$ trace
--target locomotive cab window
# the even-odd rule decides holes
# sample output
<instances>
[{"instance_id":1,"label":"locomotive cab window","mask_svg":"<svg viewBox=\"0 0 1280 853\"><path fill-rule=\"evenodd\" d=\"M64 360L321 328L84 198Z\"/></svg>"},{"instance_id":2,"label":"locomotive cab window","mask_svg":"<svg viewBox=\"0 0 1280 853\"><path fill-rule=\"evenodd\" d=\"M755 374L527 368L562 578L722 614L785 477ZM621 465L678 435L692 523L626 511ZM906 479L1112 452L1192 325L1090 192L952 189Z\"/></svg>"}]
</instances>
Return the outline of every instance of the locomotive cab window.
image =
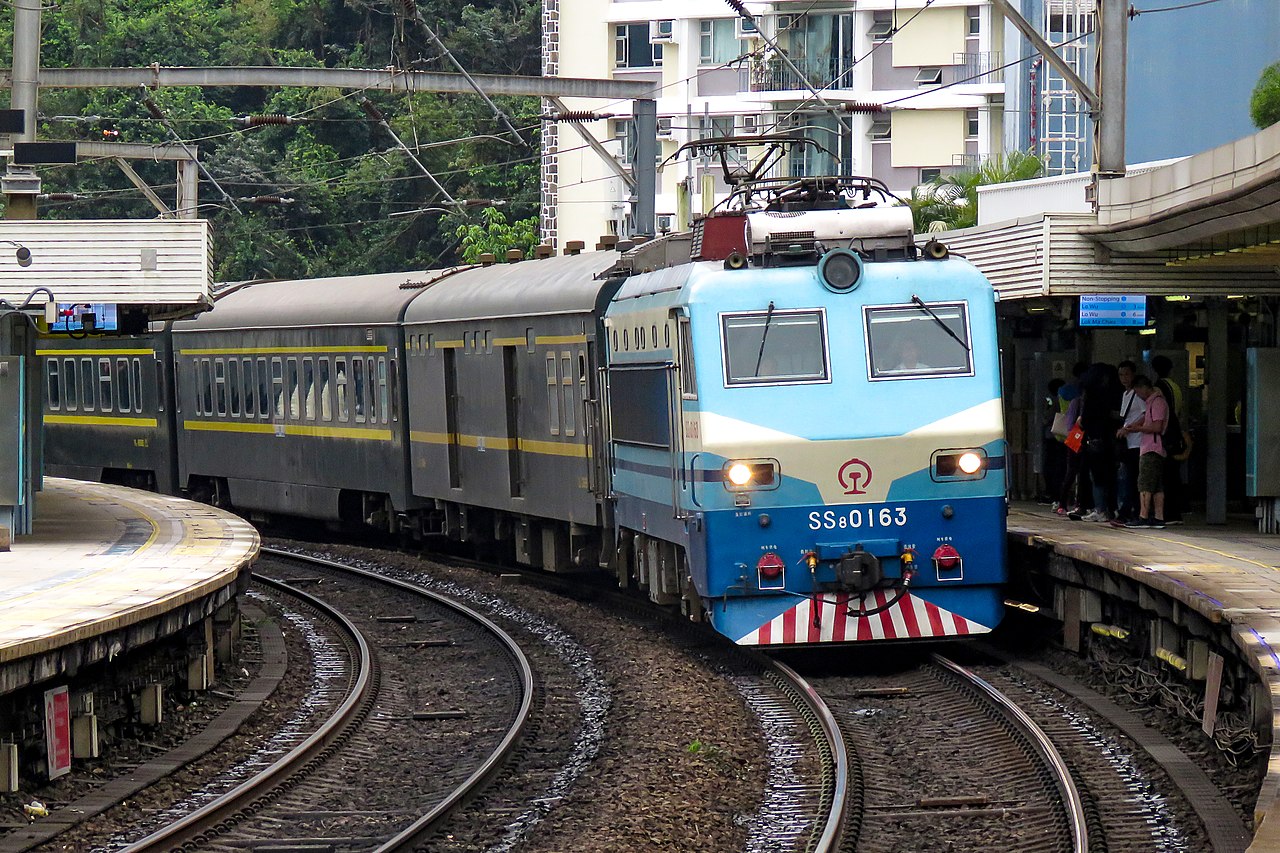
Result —
<instances>
[{"instance_id":1,"label":"locomotive cab window","mask_svg":"<svg viewBox=\"0 0 1280 853\"><path fill-rule=\"evenodd\" d=\"M966 305L961 303L918 304L864 308L870 379L877 380L974 375Z\"/></svg>"},{"instance_id":2,"label":"locomotive cab window","mask_svg":"<svg viewBox=\"0 0 1280 853\"><path fill-rule=\"evenodd\" d=\"M726 386L789 383L812 383L829 381L825 318L822 310L769 310L740 314L722 315L722 322L725 381Z\"/></svg>"}]
</instances>

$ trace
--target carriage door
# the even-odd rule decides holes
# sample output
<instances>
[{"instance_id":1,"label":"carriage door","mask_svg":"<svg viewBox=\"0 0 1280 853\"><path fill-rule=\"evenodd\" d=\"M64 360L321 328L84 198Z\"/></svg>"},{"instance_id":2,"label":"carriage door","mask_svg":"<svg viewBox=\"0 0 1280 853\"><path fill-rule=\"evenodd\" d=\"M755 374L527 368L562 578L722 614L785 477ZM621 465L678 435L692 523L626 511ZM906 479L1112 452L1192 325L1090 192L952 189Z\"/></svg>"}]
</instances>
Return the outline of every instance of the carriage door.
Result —
<instances>
[{"instance_id":1,"label":"carriage door","mask_svg":"<svg viewBox=\"0 0 1280 853\"><path fill-rule=\"evenodd\" d=\"M519 418L520 404L517 351L515 346L502 346L503 359L504 393L506 412L507 454L509 470L510 493L512 497L522 497L523 488L523 465Z\"/></svg>"},{"instance_id":2,"label":"carriage door","mask_svg":"<svg viewBox=\"0 0 1280 853\"><path fill-rule=\"evenodd\" d=\"M589 340L584 351L580 350L578 354L578 379L583 403L584 437L590 456L588 468L589 489L599 497L608 493L608 456L604 441L597 369L597 343Z\"/></svg>"},{"instance_id":3,"label":"carriage door","mask_svg":"<svg viewBox=\"0 0 1280 853\"><path fill-rule=\"evenodd\" d=\"M449 480L450 488L461 488L459 449L457 381L456 364L456 350L451 347L443 349L443 360L445 391L446 425L446 442L448 458Z\"/></svg>"},{"instance_id":4,"label":"carriage door","mask_svg":"<svg viewBox=\"0 0 1280 853\"><path fill-rule=\"evenodd\" d=\"M678 472L678 481L682 496L697 505L691 473L697 454L691 459L686 451L686 441L691 438L698 444L700 425L700 419L696 410L691 413L690 420L686 424L684 408L687 401L697 401L697 384L690 321L683 311L673 311L667 328L673 328L676 338L675 365L671 383L673 400L675 441L679 452L673 451Z\"/></svg>"}]
</instances>

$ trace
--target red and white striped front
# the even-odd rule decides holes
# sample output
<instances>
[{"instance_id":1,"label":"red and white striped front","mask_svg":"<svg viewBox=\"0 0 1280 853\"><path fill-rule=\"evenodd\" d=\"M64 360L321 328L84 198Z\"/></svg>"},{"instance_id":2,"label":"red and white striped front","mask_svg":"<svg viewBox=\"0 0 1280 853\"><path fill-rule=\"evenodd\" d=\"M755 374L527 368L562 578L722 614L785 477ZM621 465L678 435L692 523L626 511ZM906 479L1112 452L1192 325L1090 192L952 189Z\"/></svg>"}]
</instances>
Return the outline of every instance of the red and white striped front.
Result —
<instances>
[{"instance_id":1,"label":"red and white striped front","mask_svg":"<svg viewBox=\"0 0 1280 853\"><path fill-rule=\"evenodd\" d=\"M888 607L894 596L892 591L877 590L867 596L866 609L886 608L880 612L869 616L857 616L858 598L847 594L822 595L817 604L815 620L815 600L809 597L736 641L742 645L771 645L842 642L964 636L991 632L991 628L972 621L908 593ZM848 613L852 599L855 614Z\"/></svg>"}]
</instances>

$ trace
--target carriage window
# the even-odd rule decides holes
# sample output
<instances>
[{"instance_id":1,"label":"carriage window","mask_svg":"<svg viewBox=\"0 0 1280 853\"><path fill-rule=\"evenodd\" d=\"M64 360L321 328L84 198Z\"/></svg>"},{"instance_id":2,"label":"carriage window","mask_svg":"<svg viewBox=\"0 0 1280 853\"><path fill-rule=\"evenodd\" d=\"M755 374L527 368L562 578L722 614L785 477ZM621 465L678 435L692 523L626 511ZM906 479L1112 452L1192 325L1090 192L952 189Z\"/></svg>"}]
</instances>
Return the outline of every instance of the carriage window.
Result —
<instances>
[{"instance_id":1,"label":"carriage window","mask_svg":"<svg viewBox=\"0 0 1280 853\"><path fill-rule=\"evenodd\" d=\"M330 361L328 357L322 357L318 361L319 374L321 417L324 421L332 421L332 393L330 385Z\"/></svg>"},{"instance_id":2,"label":"carriage window","mask_svg":"<svg viewBox=\"0 0 1280 853\"><path fill-rule=\"evenodd\" d=\"M100 358L98 362L99 382L99 407L101 411L108 412L112 410L112 366L109 358Z\"/></svg>"},{"instance_id":3,"label":"carriage window","mask_svg":"<svg viewBox=\"0 0 1280 853\"><path fill-rule=\"evenodd\" d=\"M526 328L526 346L527 352L532 353L536 351L535 342L536 344L534 329L532 328Z\"/></svg>"},{"instance_id":4,"label":"carriage window","mask_svg":"<svg viewBox=\"0 0 1280 853\"><path fill-rule=\"evenodd\" d=\"M156 383L155 387L156 391L157 411L164 412L166 405L166 390L164 372L164 365L162 361L158 359L155 362ZM177 377L175 374L175 385L177 381Z\"/></svg>"},{"instance_id":5,"label":"carriage window","mask_svg":"<svg viewBox=\"0 0 1280 853\"><path fill-rule=\"evenodd\" d=\"M283 363L281 358L275 356L271 361L271 371L273 406L274 415L278 419L284 419L284 396Z\"/></svg>"},{"instance_id":6,"label":"carriage window","mask_svg":"<svg viewBox=\"0 0 1280 853\"><path fill-rule=\"evenodd\" d=\"M389 409L387 371L387 365L385 357L378 358L378 375L379 387L380 407L382 423L388 423L389 417Z\"/></svg>"},{"instance_id":7,"label":"carriage window","mask_svg":"<svg viewBox=\"0 0 1280 853\"><path fill-rule=\"evenodd\" d=\"M246 418L253 418L256 414L255 405L257 393L255 389L253 370L254 361L245 357L242 361L242 371L244 414Z\"/></svg>"},{"instance_id":8,"label":"carriage window","mask_svg":"<svg viewBox=\"0 0 1280 853\"><path fill-rule=\"evenodd\" d=\"M54 411L60 409L61 403L61 391L59 379L60 367L58 359L48 359L46 363L47 406Z\"/></svg>"},{"instance_id":9,"label":"carriage window","mask_svg":"<svg viewBox=\"0 0 1280 853\"><path fill-rule=\"evenodd\" d=\"M216 411L219 416L226 416L227 412L226 369L224 360L220 358L215 360L214 365Z\"/></svg>"},{"instance_id":10,"label":"carriage window","mask_svg":"<svg viewBox=\"0 0 1280 853\"><path fill-rule=\"evenodd\" d=\"M197 393L197 414L208 415L213 414L213 398L210 360L206 358L197 360L199 371Z\"/></svg>"},{"instance_id":11,"label":"carriage window","mask_svg":"<svg viewBox=\"0 0 1280 853\"><path fill-rule=\"evenodd\" d=\"M127 413L133 408L131 376L128 359L122 358L116 361L116 388L118 397L117 404L118 410L122 413Z\"/></svg>"},{"instance_id":12,"label":"carriage window","mask_svg":"<svg viewBox=\"0 0 1280 853\"><path fill-rule=\"evenodd\" d=\"M366 373L368 396L368 423L376 423L378 419L378 409L377 380L376 363L374 358L370 357L366 360L367 375Z\"/></svg>"},{"instance_id":13,"label":"carriage window","mask_svg":"<svg viewBox=\"0 0 1280 853\"><path fill-rule=\"evenodd\" d=\"M296 421L299 417L300 409L299 386L299 371L297 358L287 358L287 384L286 389L289 402L289 418Z\"/></svg>"},{"instance_id":14,"label":"carriage window","mask_svg":"<svg viewBox=\"0 0 1280 853\"><path fill-rule=\"evenodd\" d=\"M825 317L821 310L775 310L722 316L725 359L725 383L730 386L736 385L823 382L829 379L826 355Z\"/></svg>"},{"instance_id":15,"label":"carriage window","mask_svg":"<svg viewBox=\"0 0 1280 853\"><path fill-rule=\"evenodd\" d=\"M564 401L564 422L565 434L571 436L575 435L575 409L576 403L574 393L574 382L571 357L570 353L562 353L561 364L561 383L563 387Z\"/></svg>"},{"instance_id":16,"label":"carriage window","mask_svg":"<svg viewBox=\"0 0 1280 853\"><path fill-rule=\"evenodd\" d=\"M697 399L696 368L693 355L690 320L682 317L678 322L678 340L680 351L680 378L682 395L683 399Z\"/></svg>"},{"instance_id":17,"label":"carriage window","mask_svg":"<svg viewBox=\"0 0 1280 853\"><path fill-rule=\"evenodd\" d=\"M546 377L548 392L548 420L550 433L554 435L560 435L559 396L558 391L559 387L557 375L557 366L555 354L548 354L546 358Z\"/></svg>"},{"instance_id":18,"label":"carriage window","mask_svg":"<svg viewBox=\"0 0 1280 853\"><path fill-rule=\"evenodd\" d=\"M316 416L315 383L314 360L309 357L303 360L303 379L302 396L304 403L304 412L306 420L314 420Z\"/></svg>"},{"instance_id":19,"label":"carriage window","mask_svg":"<svg viewBox=\"0 0 1280 853\"><path fill-rule=\"evenodd\" d=\"M271 411L271 402L268 383L269 376L266 358L259 358L256 362L256 374L258 389L258 415L263 418L269 418Z\"/></svg>"},{"instance_id":20,"label":"carriage window","mask_svg":"<svg viewBox=\"0 0 1280 853\"><path fill-rule=\"evenodd\" d=\"M88 358L82 358L80 364L80 382L81 410L86 411L94 411L95 379L93 361Z\"/></svg>"},{"instance_id":21,"label":"carriage window","mask_svg":"<svg viewBox=\"0 0 1280 853\"><path fill-rule=\"evenodd\" d=\"M239 361L233 358L229 360L227 367L227 382L229 389L230 415L234 417L240 417L240 398L241 390Z\"/></svg>"},{"instance_id":22,"label":"carriage window","mask_svg":"<svg viewBox=\"0 0 1280 853\"><path fill-rule=\"evenodd\" d=\"M335 376L336 396L338 407L338 419L342 422L347 422L349 418L349 411L347 377L347 363L345 358L337 358L335 365Z\"/></svg>"},{"instance_id":23,"label":"carriage window","mask_svg":"<svg viewBox=\"0 0 1280 853\"><path fill-rule=\"evenodd\" d=\"M928 311L917 305L865 308L865 314L871 379L915 378L946 375L972 375L973 369L969 340L966 306L962 303L927 304Z\"/></svg>"},{"instance_id":24,"label":"carriage window","mask_svg":"<svg viewBox=\"0 0 1280 853\"><path fill-rule=\"evenodd\" d=\"M357 357L352 359L353 399L354 397L355 420L361 423L365 422L364 377L364 363L361 358Z\"/></svg>"},{"instance_id":25,"label":"carriage window","mask_svg":"<svg viewBox=\"0 0 1280 853\"><path fill-rule=\"evenodd\" d=\"M77 372L74 359L64 359L62 366L62 380L64 384L64 398L66 410L73 411L77 410L78 394Z\"/></svg>"},{"instance_id":26,"label":"carriage window","mask_svg":"<svg viewBox=\"0 0 1280 853\"><path fill-rule=\"evenodd\" d=\"M399 418L398 373L397 360L393 357L389 363L390 406L391 422L398 422Z\"/></svg>"},{"instance_id":27,"label":"carriage window","mask_svg":"<svg viewBox=\"0 0 1280 853\"><path fill-rule=\"evenodd\" d=\"M142 370L140 357L132 359L132 372L134 393L133 394L133 403L134 411L139 413L143 411L143 407Z\"/></svg>"}]
</instances>

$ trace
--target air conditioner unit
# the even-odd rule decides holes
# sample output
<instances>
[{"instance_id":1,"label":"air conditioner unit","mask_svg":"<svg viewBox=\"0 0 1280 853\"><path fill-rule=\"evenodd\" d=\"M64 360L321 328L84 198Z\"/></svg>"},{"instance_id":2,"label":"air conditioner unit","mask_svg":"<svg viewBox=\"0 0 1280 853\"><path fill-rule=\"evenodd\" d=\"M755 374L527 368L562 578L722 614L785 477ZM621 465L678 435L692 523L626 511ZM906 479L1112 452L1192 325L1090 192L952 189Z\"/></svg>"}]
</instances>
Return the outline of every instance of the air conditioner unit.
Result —
<instances>
[{"instance_id":1,"label":"air conditioner unit","mask_svg":"<svg viewBox=\"0 0 1280 853\"><path fill-rule=\"evenodd\" d=\"M673 126L673 119L670 117L659 117L657 120L657 137L661 139L670 139L674 137Z\"/></svg>"},{"instance_id":2,"label":"air conditioner unit","mask_svg":"<svg viewBox=\"0 0 1280 853\"><path fill-rule=\"evenodd\" d=\"M750 39L759 38L760 34L755 22L738 16L735 20L735 36L739 39Z\"/></svg>"},{"instance_id":3,"label":"air conditioner unit","mask_svg":"<svg viewBox=\"0 0 1280 853\"><path fill-rule=\"evenodd\" d=\"M657 230L661 233L668 233L673 229L675 217L670 214L657 214L656 221Z\"/></svg>"},{"instance_id":4,"label":"air conditioner unit","mask_svg":"<svg viewBox=\"0 0 1280 853\"><path fill-rule=\"evenodd\" d=\"M666 41L671 41L673 37L673 20L655 20L649 22L649 41L652 43Z\"/></svg>"}]
</instances>

